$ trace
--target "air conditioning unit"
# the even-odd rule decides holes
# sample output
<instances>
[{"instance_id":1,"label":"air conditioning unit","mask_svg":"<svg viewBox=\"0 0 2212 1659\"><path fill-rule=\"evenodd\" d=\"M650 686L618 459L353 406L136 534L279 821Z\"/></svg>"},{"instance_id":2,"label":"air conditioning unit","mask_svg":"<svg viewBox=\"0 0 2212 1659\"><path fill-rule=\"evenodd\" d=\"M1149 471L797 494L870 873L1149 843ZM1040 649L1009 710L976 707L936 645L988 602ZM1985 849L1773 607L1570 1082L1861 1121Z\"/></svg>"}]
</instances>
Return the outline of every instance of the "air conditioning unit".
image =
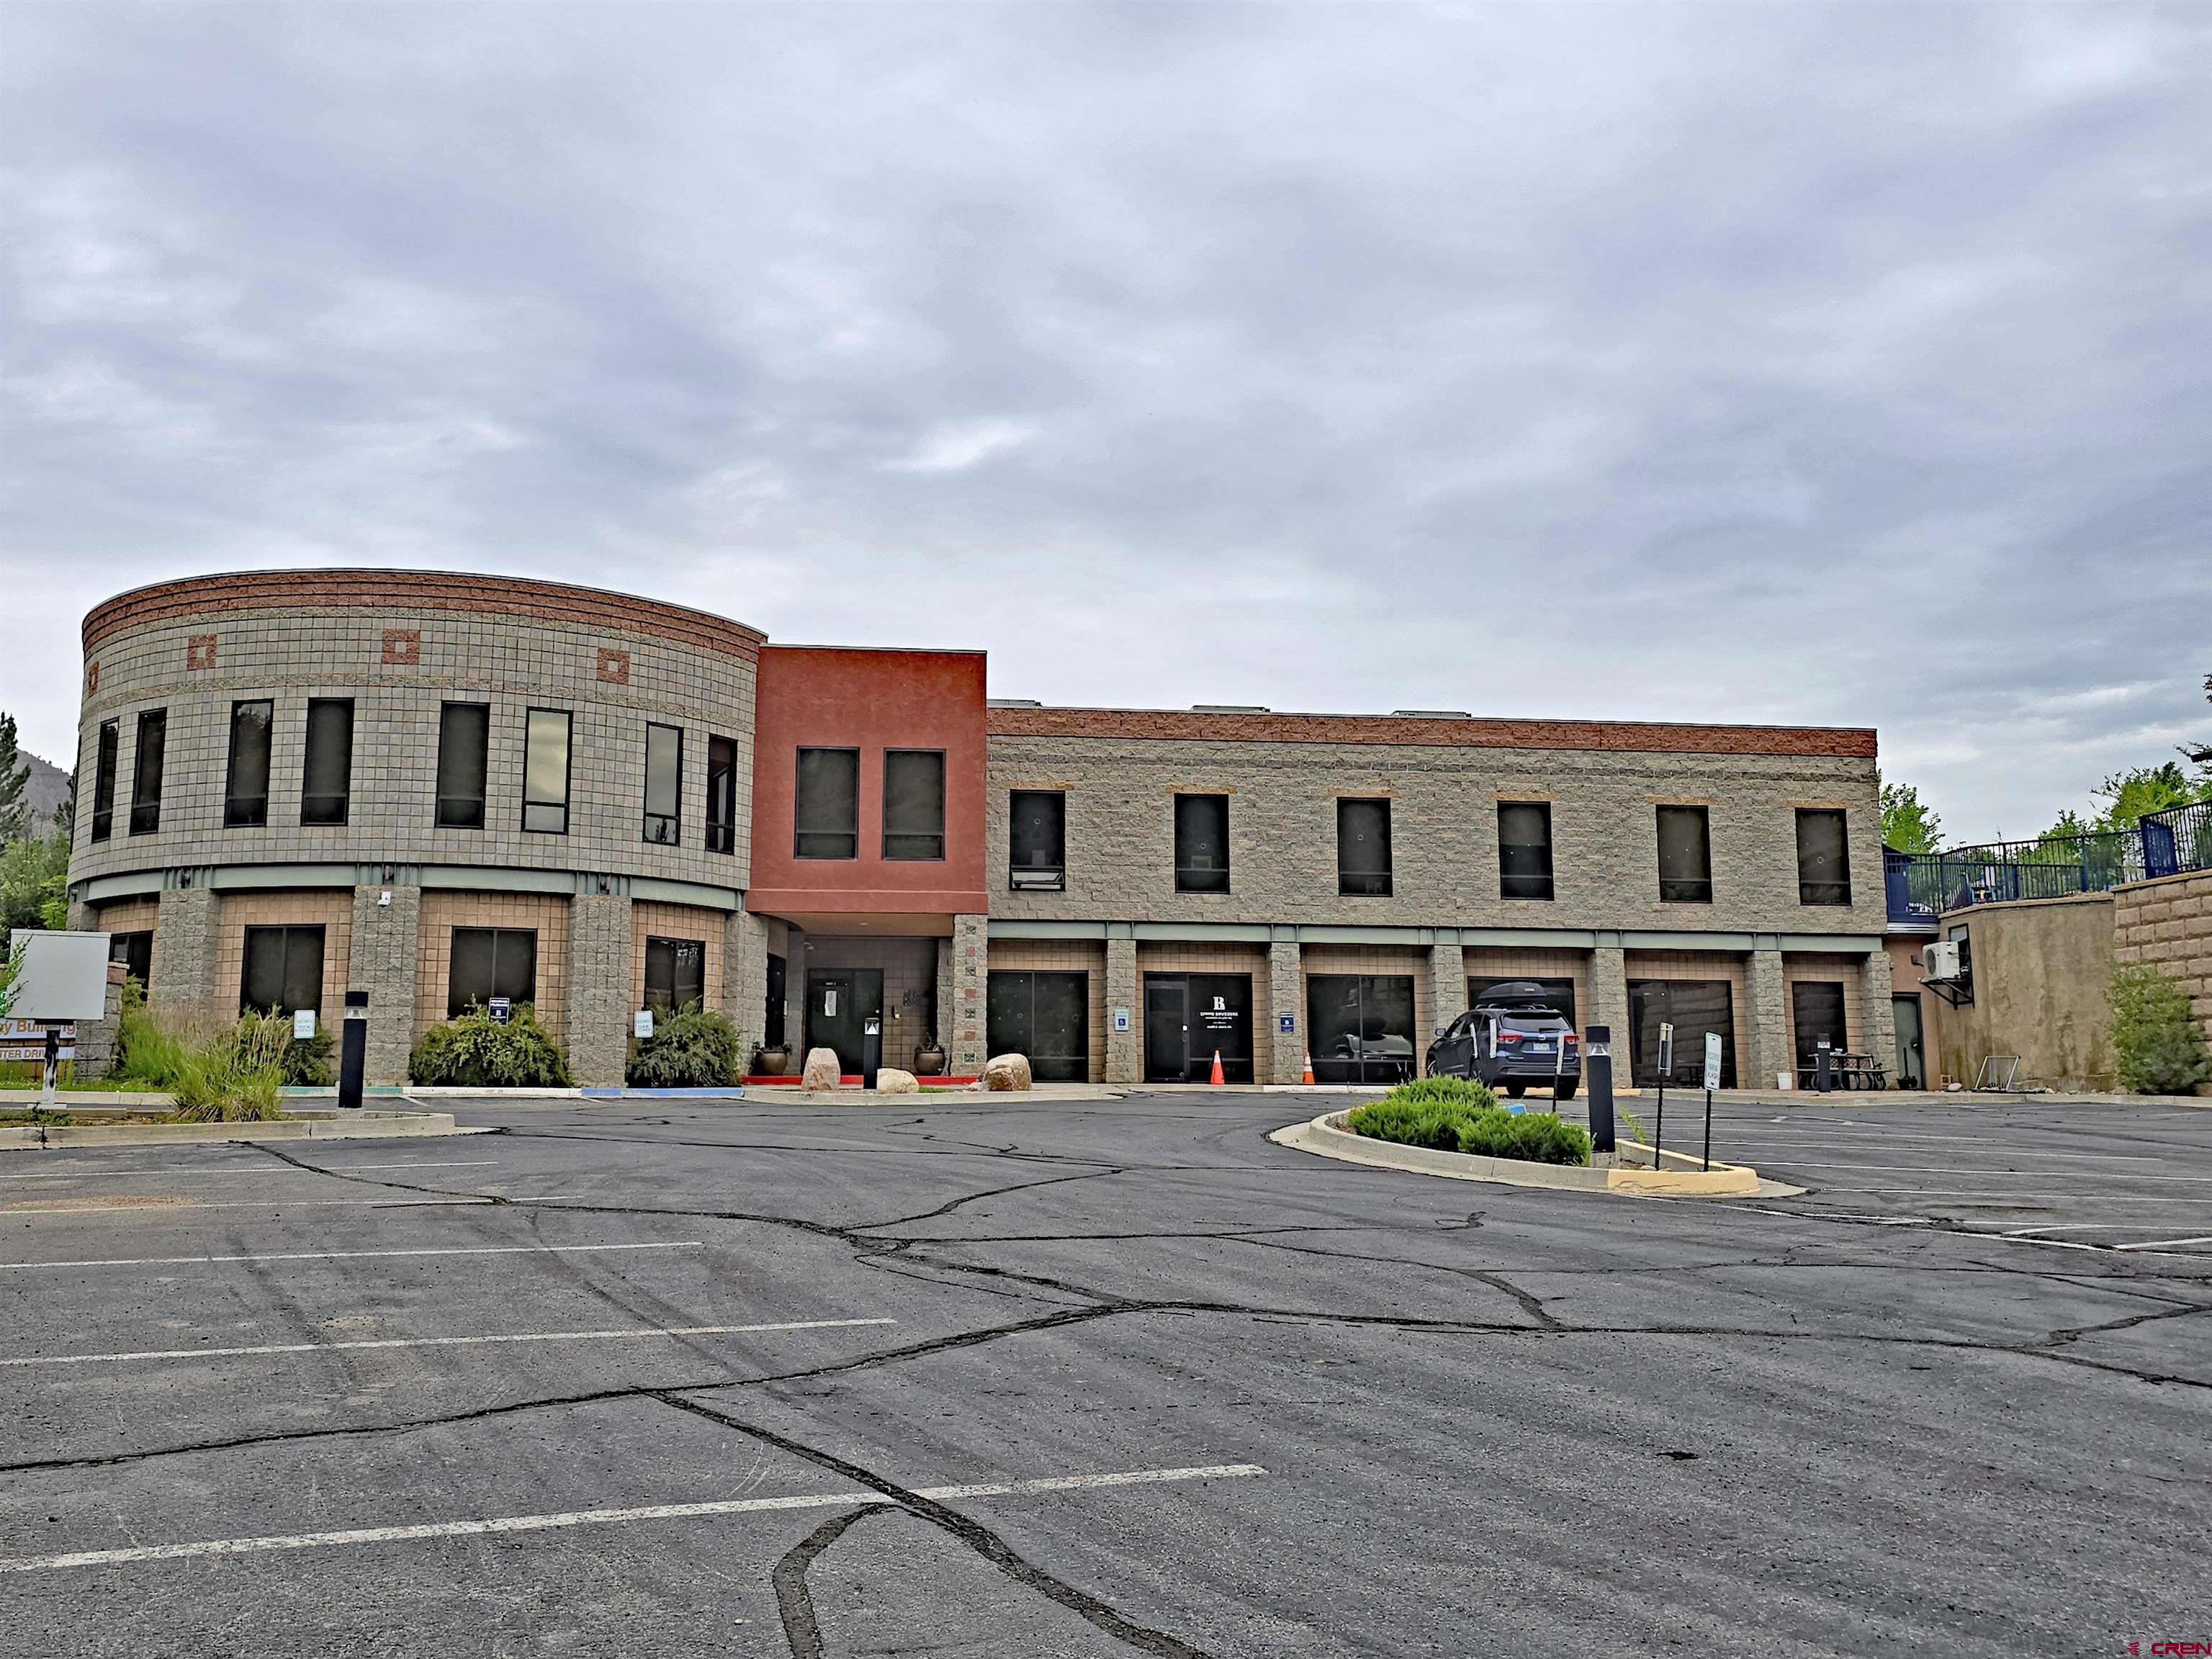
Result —
<instances>
[{"instance_id":1,"label":"air conditioning unit","mask_svg":"<svg viewBox=\"0 0 2212 1659\"><path fill-rule=\"evenodd\" d=\"M1960 978L1960 951L1958 941L1931 941L1922 948L1922 979L1927 982L1952 982Z\"/></svg>"}]
</instances>

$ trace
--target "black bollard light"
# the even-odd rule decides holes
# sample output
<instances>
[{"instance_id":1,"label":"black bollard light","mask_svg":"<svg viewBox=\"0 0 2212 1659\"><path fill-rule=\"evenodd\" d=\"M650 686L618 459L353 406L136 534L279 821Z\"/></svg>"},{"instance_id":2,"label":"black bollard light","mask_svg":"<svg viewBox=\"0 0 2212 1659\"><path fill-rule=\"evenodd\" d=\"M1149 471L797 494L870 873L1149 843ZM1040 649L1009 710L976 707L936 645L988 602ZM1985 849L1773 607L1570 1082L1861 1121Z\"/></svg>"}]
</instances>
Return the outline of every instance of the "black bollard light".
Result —
<instances>
[{"instance_id":1,"label":"black bollard light","mask_svg":"<svg viewBox=\"0 0 2212 1659\"><path fill-rule=\"evenodd\" d=\"M862 1086L870 1091L876 1089L882 1054L882 1020L880 1015L870 1015L864 1021L861 1064Z\"/></svg>"},{"instance_id":2,"label":"black bollard light","mask_svg":"<svg viewBox=\"0 0 2212 1659\"><path fill-rule=\"evenodd\" d=\"M1588 1114L1594 1149L1597 1153L1613 1153L1616 1149L1609 1026L1593 1025L1586 1029L1583 1048L1584 1083L1588 1091Z\"/></svg>"},{"instance_id":3,"label":"black bollard light","mask_svg":"<svg viewBox=\"0 0 2212 1659\"><path fill-rule=\"evenodd\" d=\"M366 991L346 991L341 1034L341 1048L338 1087L338 1105L343 1109L357 1109L362 1105L368 1012L368 994Z\"/></svg>"}]
</instances>

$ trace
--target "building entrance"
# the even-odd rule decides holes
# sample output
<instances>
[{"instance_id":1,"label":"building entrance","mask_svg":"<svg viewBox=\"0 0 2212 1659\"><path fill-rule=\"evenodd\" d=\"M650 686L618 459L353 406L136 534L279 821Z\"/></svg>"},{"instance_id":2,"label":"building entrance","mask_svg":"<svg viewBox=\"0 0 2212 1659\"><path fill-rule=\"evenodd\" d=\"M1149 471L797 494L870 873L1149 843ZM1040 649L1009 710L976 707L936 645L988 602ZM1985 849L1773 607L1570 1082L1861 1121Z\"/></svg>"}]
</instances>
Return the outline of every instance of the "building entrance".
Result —
<instances>
[{"instance_id":1,"label":"building entrance","mask_svg":"<svg viewBox=\"0 0 2212 1659\"><path fill-rule=\"evenodd\" d=\"M883 974L881 969L811 969L807 975L805 1042L806 1048L830 1048L837 1054L842 1072L848 1076L861 1073L863 1025L867 1018L882 1018Z\"/></svg>"},{"instance_id":2,"label":"building entrance","mask_svg":"<svg viewBox=\"0 0 2212 1659\"><path fill-rule=\"evenodd\" d=\"M1249 1084L1254 1080L1251 1019L1252 983L1249 975L1148 973L1144 975L1146 1081L1174 1083L1208 1081L1215 1053L1220 1055L1225 1082Z\"/></svg>"}]
</instances>

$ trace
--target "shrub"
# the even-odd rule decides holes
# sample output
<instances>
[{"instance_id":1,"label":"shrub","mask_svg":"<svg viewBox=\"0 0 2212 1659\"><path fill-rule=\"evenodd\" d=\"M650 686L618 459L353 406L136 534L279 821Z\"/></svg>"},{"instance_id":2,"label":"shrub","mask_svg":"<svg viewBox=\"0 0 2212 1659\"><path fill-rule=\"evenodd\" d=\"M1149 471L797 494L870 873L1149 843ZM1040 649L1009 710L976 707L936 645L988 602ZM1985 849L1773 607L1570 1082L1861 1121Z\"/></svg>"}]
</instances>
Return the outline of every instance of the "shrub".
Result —
<instances>
[{"instance_id":1,"label":"shrub","mask_svg":"<svg viewBox=\"0 0 2212 1659\"><path fill-rule=\"evenodd\" d=\"M725 1016L694 1003L657 1019L653 1036L637 1045L629 1060L626 1080L634 1086L658 1088L712 1087L737 1084L742 1073L738 1039L733 1025Z\"/></svg>"},{"instance_id":2,"label":"shrub","mask_svg":"<svg viewBox=\"0 0 2212 1659\"><path fill-rule=\"evenodd\" d=\"M2112 1040L2121 1088L2132 1093L2189 1095L2212 1078L2212 1059L2186 994L2155 967L2142 965L2115 969L2106 995L2113 1011Z\"/></svg>"},{"instance_id":3,"label":"shrub","mask_svg":"<svg viewBox=\"0 0 2212 1659\"><path fill-rule=\"evenodd\" d=\"M1420 1105L1435 1104L1458 1107L1472 1113L1498 1106L1497 1096L1487 1085L1478 1080L1452 1076L1435 1076L1410 1080L1395 1086L1383 1097L1384 1101Z\"/></svg>"},{"instance_id":4,"label":"shrub","mask_svg":"<svg viewBox=\"0 0 2212 1659\"><path fill-rule=\"evenodd\" d=\"M118 1084L137 1084L148 1088L166 1089L173 1087L188 1056L189 1046L181 1036L161 1026L143 1003L143 994L131 995L136 981L128 981L118 1024L118 1050L111 1077Z\"/></svg>"},{"instance_id":5,"label":"shrub","mask_svg":"<svg viewBox=\"0 0 2212 1659\"><path fill-rule=\"evenodd\" d=\"M319 1026L314 1036L303 1039L292 1036L292 1018L272 1009L262 1012L243 1014L234 1031L234 1040L243 1042L248 1025L266 1024L269 1033L260 1040L272 1043L282 1042L279 1060L284 1086L320 1087L331 1085L336 1080L331 1058L333 1042L329 1030Z\"/></svg>"},{"instance_id":6,"label":"shrub","mask_svg":"<svg viewBox=\"0 0 2212 1659\"><path fill-rule=\"evenodd\" d=\"M1553 1113L1510 1114L1498 1108L1480 1113L1462 1128L1458 1150L1479 1155L1559 1164L1587 1165L1592 1145L1586 1129L1579 1125L1567 1123Z\"/></svg>"},{"instance_id":7,"label":"shrub","mask_svg":"<svg viewBox=\"0 0 2212 1659\"><path fill-rule=\"evenodd\" d=\"M280 1097L286 1048L291 1041L289 1022L280 1016L247 1016L206 1044L186 1048L170 1082L175 1100L174 1120L181 1121L232 1121L274 1120L282 1116Z\"/></svg>"},{"instance_id":8,"label":"shrub","mask_svg":"<svg viewBox=\"0 0 2212 1659\"><path fill-rule=\"evenodd\" d=\"M410 1077L417 1085L472 1087L538 1088L568 1086L571 1076L560 1049L537 1021L532 1006L517 1005L507 1024L495 1024L485 1011L477 1007L452 1020L429 1027L410 1056Z\"/></svg>"},{"instance_id":9,"label":"shrub","mask_svg":"<svg viewBox=\"0 0 2212 1659\"><path fill-rule=\"evenodd\" d=\"M1553 1113L1511 1113L1500 1107L1492 1091L1480 1082L1454 1078L1428 1078L1400 1085L1377 1101L1354 1109L1346 1118L1346 1127L1356 1133L1403 1144L1495 1157L1563 1164L1587 1165L1592 1147L1588 1133L1582 1126L1565 1122Z\"/></svg>"}]
</instances>

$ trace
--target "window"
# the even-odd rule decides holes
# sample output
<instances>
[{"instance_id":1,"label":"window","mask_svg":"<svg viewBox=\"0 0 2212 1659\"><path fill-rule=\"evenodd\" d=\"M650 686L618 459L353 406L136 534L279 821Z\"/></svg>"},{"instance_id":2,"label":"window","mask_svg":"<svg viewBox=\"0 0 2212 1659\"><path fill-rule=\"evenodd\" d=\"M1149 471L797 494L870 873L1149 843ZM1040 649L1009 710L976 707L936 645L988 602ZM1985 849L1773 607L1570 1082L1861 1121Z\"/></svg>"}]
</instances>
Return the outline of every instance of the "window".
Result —
<instances>
[{"instance_id":1,"label":"window","mask_svg":"<svg viewBox=\"0 0 2212 1659\"><path fill-rule=\"evenodd\" d=\"M527 713L525 765L525 791L522 827L525 831L562 835L568 833L571 763L571 714L568 711L532 708Z\"/></svg>"},{"instance_id":2,"label":"window","mask_svg":"<svg viewBox=\"0 0 2212 1659\"><path fill-rule=\"evenodd\" d=\"M482 830L485 825L485 816L489 706L477 703L446 702L441 705L434 822L437 827Z\"/></svg>"},{"instance_id":3,"label":"window","mask_svg":"<svg viewBox=\"0 0 2212 1659\"><path fill-rule=\"evenodd\" d=\"M124 963L127 976L137 980L142 991L150 986L153 933L151 929L111 933L110 962Z\"/></svg>"},{"instance_id":4,"label":"window","mask_svg":"<svg viewBox=\"0 0 2212 1659\"><path fill-rule=\"evenodd\" d=\"M261 827L267 823L272 701L234 701L232 706L223 822L227 827Z\"/></svg>"},{"instance_id":5,"label":"window","mask_svg":"<svg viewBox=\"0 0 2212 1659\"><path fill-rule=\"evenodd\" d=\"M1721 1088L1736 1087L1735 1057L1731 984L1724 980L1710 981L1629 981L1631 1066L1633 1082L1639 1087L1662 1084L1694 1089L1703 1079L1705 1035L1718 1034L1722 1042ZM1672 1070L1662 1076L1659 1069L1661 1024L1673 1024Z\"/></svg>"},{"instance_id":6,"label":"window","mask_svg":"<svg viewBox=\"0 0 2212 1659\"><path fill-rule=\"evenodd\" d=\"M683 735L679 727L648 722L647 728L646 767L642 839L647 843L672 846L679 842Z\"/></svg>"},{"instance_id":7,"label":"window","mask_svg":"<svg viewBox=\"0 0 2212 1659\"><path fill-rule=\"evenodd\" d=\"M1180 794L1175 797L1175 884L1176 891L1224 892L1229 891L1228 797L1218 794Z\"/></svg>"},{"instance_id":8,"label":"window","mask_svg":"<svg viewBox=\"0 0 2212 1659\"><path fill-rule=\"evenodd\" d=\"M132 836L158 831L161 801L166 740L166 709L142 711L137 719L137 742L129 830Z\"/></svg>"},{"instance_id":9,"label":"window","mask_svg":"<svg viewBox=\"0 0 2212 1659\"><path fill-rule=\"evenodd\" d=\"M770 1048L783 1048L786 1039L786 1002L787 993L787 971L786 957L770 952L767 957L767 978L763 1046Z\"/></svg>"},{"instance_id":10,"label":"window","mask_svg":"<svg viewBox=\"0 0 2212 1659\"><path fill-rule=\"evenodd\" d=\"M351 699L311 699L308 703L301 819L302 825L343 825L348 822L355 707Z\"/></svg>"},{"instance_id":11,"label":"window","mask_svg":"<svg viewBox=\"0 0 2212 1659\"><path fill-rule=\"evenodd\" d=\"M90 839L95 842L111 838L116 789L119 738L119 721L112 719L100 725Z\"/></svg>"},{"instance_id":12,"label":"window","mask_svg":"<svg viewBox=\"0 0 2212 1659\"><path fill-rule=\"evenodd\" d=\"M534 1003L537 935L533 929L454 927L452 937L447 1013L449 1019L501 996L517 1006Z\"/></svg>"},{"instance_id":13,"label":"window","mask_svg":"<svg viewBox=\"0 0 2212 1659\"><path fill-rule=\"evenodd\" d=\"M1703 806L1660 806L1656 810L1660 896L1663 902L1711 902L1712 895L1711 875L1708 810Z\"/></svg>"},{"instance_id":14,"label":"window","mask_svg":"<svg viewBox=\"0 0 2212 1659\"><path fill-rule=\"evenodd\" d=\"M1336 802L1340 894L1349 896L1389 896L1393 890L1390 831L1390 802L1386 799L1340 799Z\"/></svg>"},{"instance_id":15,"label":"window","mask_svg":"<svg viewBox=\"0 0 2212 1659\"><path fill-rule=\"evenodd\" d=\"M736 803L738 744L727 737L710 736L708 740L705 838L708 851L726 854L733 852L737 819Z\"/></svg>"},{"instance_id":16,"label":"window","mask_svg":"<svg viewBox=\"0 0 2212 1659\"><path fill-rule=\"evenodd\" d=\"M665 1014L694 1005L703 1005L705 949L703 941L649 936L645 944L644 1006Z\"/></svg>"},{"instance_id":17,"label":"window","mask_svg":"<svg viewBox=\"0 0 2212 1659\"><path fill-rule=\"evenodd\" d=\"M991 970L987 976L987 1046L991 1054L1018 1053L1028 1057L1033 1076L1039 1081L1087 1081L1089 1077L1088 975L1085 973L1022 970Z\"/></svg>"},{"instance_id":18,"label":"window","mask_svg":"<svg viewBox=\"0 0 2212 1659\"><path fill-rule=\"evenodd\" d=\"M1009 886L1015 890L1062 890L1065 886L1065 794L1058 791L1012 791L1009 796Z\"/></svg>"},{"instance_id":19,"label":"window","mask_svg":"<svg viewBox=\"0 0 2212 1659\"><path fill-rule=\"evenodd\" d=\"M325 928L317 926L246 927L244 934L244 964L240 1006L242 1013L269 1010L287 1015L301 1009L319 1011L321 1005Z\"/></svg>"},{"instance_id":20,"label":"window","mask_svg":"<svg viewBox=\"0 0 2212 1659\"><path fill-rule=\"evenodd\" d=\"M1316 1081L1331 1083L1397 1083L1413 1076L1419 1071L1419 1052L1414 1042L1414 981L1410 975L1307 975L1307 1033Z\"/></svg>"},{"instance_id":21,"label":"window","mask_svg":"<svg viewBox=\"0 0 2212 1659\"><path fill-rule=\"evenodd\" d=\"M945 756L942 750L889 750L884 753L883 857L887 860L942 860L945 856Z\"/></svg>"},{"instance_id":22,"label":"window","mask_svg":"<svg viewBox=\"0 0 2212 1659\"><path fill-rule=\"evenodd\" d=\"M1550 804L1499 802L1498 811L1501 897L1510 899L1551 901L1554 895Z\"/></svg>"},{"instance_id":23,"label":"window","mask_svg":"<svg viewBox=\"0 0 2212 1659\"><path fill-rule=\"evenodd\" d=\"M795 780L795 856L803 859L851 860L857 857L859 750L854 749L804 748L798 750Z\"/></svg>"},{"instance_id":24,"label":"window","mask_svg":"<svg viewBox=\"0 0 2212 1659\"><path fill-rule=\"evenodd\" d=\"M1816 1066L1817 1043L1825 1037L1833 1053L1846 1049L1845 988L1842 982L1797 981L1791 987L1793 1030L1797 1066L1808 1069Z\"/></svg>"},{"instance_id":25,"label":"window","mask_svg":"<svg viewBox=\"0 0 2212 1659\"><path fill-rule=\"evenodd\" d=\"M1849 906L1851 899L1844 811L1830 809L1799 809L1796 814L1800 902L1808 905Z\"/></svg>"}]
</instances>

